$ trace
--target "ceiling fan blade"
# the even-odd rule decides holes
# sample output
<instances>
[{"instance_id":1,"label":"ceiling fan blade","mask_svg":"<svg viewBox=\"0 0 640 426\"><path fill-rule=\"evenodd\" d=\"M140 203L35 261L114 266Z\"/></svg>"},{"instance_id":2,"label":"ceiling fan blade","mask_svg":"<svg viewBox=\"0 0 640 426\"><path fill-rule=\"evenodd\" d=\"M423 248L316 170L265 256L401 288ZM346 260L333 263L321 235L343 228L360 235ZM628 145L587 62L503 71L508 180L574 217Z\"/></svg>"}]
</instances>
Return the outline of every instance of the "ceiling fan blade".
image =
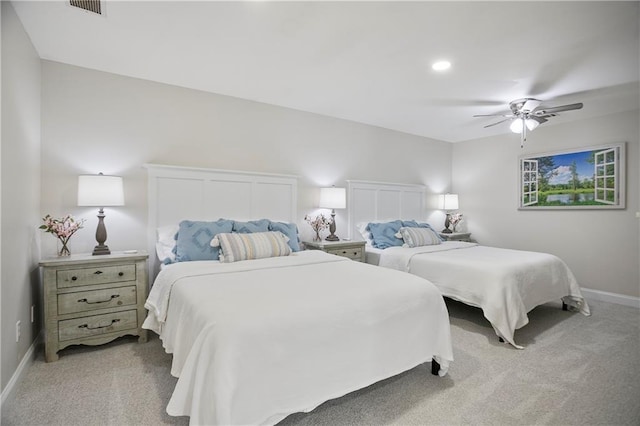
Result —
<instances>
[{"instance_id":1,"label":"ceiling fan blade","mask_svg":"<svg viewBox=\"0 0 640 426\"><path fill-rule=\"evenodd\" d=\"M439 98L433 98L425 100L425 104L440 107L496 107L503 106L505 102L501 101L482 100L474 99L467 99L449 98L445 99Z\"/></svg>"},{"instance_id":2,"label":"ceiling fan blade","mask_svg":"<svg viewBox=\"0 0 640 426\"><path fill-rule=\"evenodd\" d=\"M534 111L535 115L540 116L545 116L547 115L565 111L581 109L583 107L583 103L574 103L576 104L571 104L553 107L546 108L542 108L538 110Z\"/></svg>"},{"instance_id":3,"label":"ceiling fan blade","mask_svg":"<svg viewBox=\"0 0 640 426\"><path fill-rule=\"evenodd\" d=\"M503 122L511 120L511 118L507 118L505 119L500 121L484 126L484 128L492 127L499 124L503 123Z\"/></svg>"},{"instance_id":4,"label":"ceiling fan blade","mask_svg":"<svg viewBox=\"0 0 640 426\"><path fill-rule=\"evenodd\" d=\"M540 116L531 116L528 118L536 121L540 124L544 123L548 121L547 118Z\"/></svg>"},{"instance_id":5,"label":"ceiling fan blade","mask_svg":"<svg viewBox=\"0 0 640 426\"><path fill-rule=\"evenodd\" d=\"M511 118L515 117L511 114L499 113L501 114L483 114L473 115L473 117L504 117Z\"/></svg>"},{"instance_id":6,"label":"ceiling fan blade","mask_svg":"<svg viewBox=\"0 0 640 426\"><path fill-rule=\"evenodd\" d=\"M541 103L542 102L536 99L527 99L521 108L521 111L526 112L530 112L535 110Z\"/></svg>"}]
</instances>

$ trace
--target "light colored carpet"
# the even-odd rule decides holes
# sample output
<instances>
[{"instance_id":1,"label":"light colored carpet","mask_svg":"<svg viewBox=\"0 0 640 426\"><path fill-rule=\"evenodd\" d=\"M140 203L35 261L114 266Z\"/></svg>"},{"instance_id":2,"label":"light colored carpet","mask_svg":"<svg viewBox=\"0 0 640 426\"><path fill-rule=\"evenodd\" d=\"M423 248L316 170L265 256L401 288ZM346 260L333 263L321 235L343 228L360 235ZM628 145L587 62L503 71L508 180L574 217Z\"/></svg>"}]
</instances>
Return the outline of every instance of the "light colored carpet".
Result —
<instances>
[{"instance_id":1,"label":"light colored carpet","mask_svg":"<svg viewBox=\"0 0 640 426\"><path fill-rule=\"evenodd\" d=\"M484 320L479 309L448 300L452 329L455 361L445 378L430 375L430 364L424 364L404 373L338 399L327 402L311 412L291 415L280 426L307 425L520 425L526 424L565 425L640 425L640 310L601 302L591 302L592 316L562 311L558 302L541 306L530 312L530 323L516 333L516 342L526 346L526 350L517 350L498 341L489 323ZM2 415L2 425L188 425L188 417L169 417L164 411L176 381L169 373L171 357L164 352L155 334L147 344L138 344L136 339L124 338L100 347L73 347L62 350L59 362L46 364L41 353L18 386L15 399L6 402Z\"/></svg>"}]
</instances>

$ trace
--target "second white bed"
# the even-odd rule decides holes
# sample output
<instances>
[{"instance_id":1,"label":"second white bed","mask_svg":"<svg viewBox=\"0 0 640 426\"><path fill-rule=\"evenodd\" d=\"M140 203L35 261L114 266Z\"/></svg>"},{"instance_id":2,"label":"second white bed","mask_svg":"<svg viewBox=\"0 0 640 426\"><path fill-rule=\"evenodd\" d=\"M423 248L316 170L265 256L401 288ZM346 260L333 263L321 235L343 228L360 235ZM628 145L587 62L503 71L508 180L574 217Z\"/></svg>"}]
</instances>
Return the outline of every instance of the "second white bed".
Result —
<instances>
[{"instance_id":1,"label":"second white bed","mask_svg":"<svg viewBox=\"0 0 640 426\"><path fill-rule=\"evenodd\" d=\"M590 314L589 308L571 271L562 260L552 254L481 246L474 243L460 242L443 242L442 244L411 248L392 247L382 250L368 249L367 262L377 262L379 266L395 269L425 278L437 286L444 296L481 308L485 317L492 325L497 335L518 348L514 338L515 331L528 323L527 313L539 305L561 299L568 305L586 315Z\"/></svg>"}]
</instances>

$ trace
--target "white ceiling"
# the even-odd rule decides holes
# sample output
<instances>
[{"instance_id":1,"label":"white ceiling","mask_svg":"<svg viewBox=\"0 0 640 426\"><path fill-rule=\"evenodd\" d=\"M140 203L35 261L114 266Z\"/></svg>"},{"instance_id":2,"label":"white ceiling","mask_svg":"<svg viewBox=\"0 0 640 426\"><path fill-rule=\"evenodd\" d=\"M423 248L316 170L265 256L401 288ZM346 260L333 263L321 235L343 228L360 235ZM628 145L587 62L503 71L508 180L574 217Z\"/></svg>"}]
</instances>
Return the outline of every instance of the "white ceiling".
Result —
<instances>
[{"instance_id":1,"label":"white ceiling","mask_svg":"<svg viewBox=\"0 0 640 426\"><path fill-rule=\"evenodd\" d=\"M545 107L583 101L584 109L562 113L543 126L638 108L640 67L639 1L628 2L326 2L106 1L104 18L72 7L65 1L13 1L14 7L35 47L43 59L337 117L445 141L456 142L509 132L507 123L486 129L482 127L497 120L471 116L507 111L508 101L524 97L543 99ZM449 72L439 74L429 68L432 62L445 57L454 64Z\"/></svg>"}]
</instances>

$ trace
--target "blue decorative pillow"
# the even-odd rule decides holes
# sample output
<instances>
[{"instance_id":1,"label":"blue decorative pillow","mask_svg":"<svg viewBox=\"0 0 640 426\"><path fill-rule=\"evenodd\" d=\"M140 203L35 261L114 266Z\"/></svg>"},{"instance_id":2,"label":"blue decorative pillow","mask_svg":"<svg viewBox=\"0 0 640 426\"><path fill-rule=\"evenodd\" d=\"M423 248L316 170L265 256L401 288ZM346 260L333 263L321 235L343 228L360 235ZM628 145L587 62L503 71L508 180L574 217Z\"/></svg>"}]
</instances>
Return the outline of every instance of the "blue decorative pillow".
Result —
<instances>
[{"instance_id":1,"label":"blue decorative pillow","mask_svg":"<svg viewBox=\"0 0 640 426\"><path fill-rule=\"evenodd\" d=\"M371 234L373 247L383 249L395 246L402 246L404 242L402 239L396 237L395 234L398 233L403 224L399 219L394 221L381 223L369 223L367 228Z\"/></svg>"},{"instance_id":2,"label":"blue decorative pillow","mask_svg":"<svg viewBox=\"0 0 640 426\"><path fill-rule=\"evenodd\" d=\"M265 232L269 231L269 225L270 221L267 219L260 219L260 220L241 222L236 221L233 225L233 232L242 233L246 233Z\"/></svg>"},{"instance_id":3,"label":"blue decorative pillow","mask_svg":"<svg viewBox=\"0 0 640 426\"><path fill-rule=\"evenodd\" d=\"M175 261L179 262L205 260L219 260L219 247L211 247L210 242L218 233L228 233L232 231L233 227L233 221L221 219L214 222L184 220L180 222L176 242L176 256Z\"/></svg>"},{"instance_id":4,"label":"blue decorative pillow","mask_svg":"<svg viewBox=\"0 0 640 426\"><path fill-rule=\"evenodd\" d=\"M299 243L298 232L296 224L292 223L278 222L270 222L269 227L269 231L279 231L289 238L288 244L292 251L296 252L300 251L300 247Z\"/></svg>"}]
</instances>

